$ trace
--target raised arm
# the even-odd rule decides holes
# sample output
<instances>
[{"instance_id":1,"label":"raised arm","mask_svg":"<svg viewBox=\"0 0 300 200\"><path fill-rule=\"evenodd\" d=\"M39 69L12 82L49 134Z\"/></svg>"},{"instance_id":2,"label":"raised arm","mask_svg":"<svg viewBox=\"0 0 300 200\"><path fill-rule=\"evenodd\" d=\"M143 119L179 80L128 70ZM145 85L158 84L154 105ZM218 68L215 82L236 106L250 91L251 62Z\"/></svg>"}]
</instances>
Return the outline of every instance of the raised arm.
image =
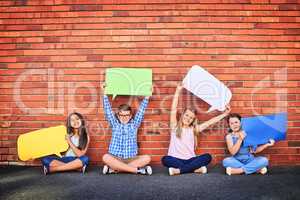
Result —
<instances>
[{"instance_id":1,"label":"raised arm","mask_svg":"<svg viewBox=\"0 0 300 200\"><path fill-rule=\"evenodd\" d=\"M170 128L173 129L177 126L177 121L176 117L177 111L178 102L180 93L182 89L183 88L181 84L178 84L176 90L176 91L173 98L171 110L170 115Z\"/></svg>"},{"instance_id":2,"label":"raised arm","mask_svg":"<svg viewBox=\"0 0 300 200\"><path fill-rule=\"evenodd\" d=\"M206 129L210 126L218 122L224 118L229 114L231 110L229 106L226 106L226 108L225 112L205 122L197 125L196 128L197 132L201 132Z\"/></svg>"},{"instance_id":3,"label":"raised arm","mask_svg":"<svg viewBox=\"0 0 300 200\"><path fill-rule=\"evenodd\" d=\"M111 107L108 96L103 94L105 93L104 92L105 84L103 84L101 85L103 96L103 108L106 120L108 121L111 127L113 127L117 122L117 121Z\"/></svg>"},{"instance_id":4,"label":"raised arm","mask_svg":"<svg viewBox=\"0 0 300 200\"><path fill-rule=\"evenodd\" d=\"M133 119L134 125L138 128L140 126L144 116L144 114L149 102L149 98L151 97L147 96L149 97L145 97L139 107L138 111L134 117L134 121Z\"/></svg>"},{"instance_id":5,"label":"raised arm","mask_svg":"<svg viewBox=\"0 0 300 200\"><path fill-rule=\"evenodd\" d=\"M231 155L235 155L239 150L243 141L244 137L245 139L246 134L242 131L241 133L240 131L239 137L236 143L234 145L231 137L232 136L228 135L226 137L226 143L229 151Z\"/></svg>"}]
</instances>

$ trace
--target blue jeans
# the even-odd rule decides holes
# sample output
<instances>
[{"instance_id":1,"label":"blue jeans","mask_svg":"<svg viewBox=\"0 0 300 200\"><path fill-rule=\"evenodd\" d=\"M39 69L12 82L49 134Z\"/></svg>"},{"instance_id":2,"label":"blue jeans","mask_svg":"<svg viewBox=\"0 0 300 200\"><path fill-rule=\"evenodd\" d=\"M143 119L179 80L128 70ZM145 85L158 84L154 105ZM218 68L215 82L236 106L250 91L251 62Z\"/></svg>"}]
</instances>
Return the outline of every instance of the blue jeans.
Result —
<instances>
[{"instance_id":1,"label":"blue jeans","mask_svg":"<svg viewBox=\"0 0 300 200\"><path fill-rule=\"evenodd\" d=\"M265 157L260 156L258 157L252 157L251 159L245 160L238 160L237 158L233 157L228 157L223 160L223 165L226 169L226 167L237 168L242 168L246 175L247 174L251 174L256 172L262 168L268 166L268 159Z\"/></svg>"},{"instance_id":2,"label":"blue jeans","mask_svg":"<svg viewBox=\"0 0 300 200\"><path fill-rule=\"evenodd\" d=\"M211 162L212 158L210 154L205 154L198 156L185 160L170 156L164 156L161 160L163 165L169 168L170 167L176 168L180 169L180 172L181 174L186 173L190 173L199 168L207 165Z\"/></svg>"},{"instance_id":3,"label":"blue jeans","mask_svg":"<svg viewBox=\"0 0 300 200\"><path fill-rule=\"evenodd\" d=\"M86 165L88 165L89 159L88 157L84 155L85 156L77 157L69 156L61 157L61 158L57 156L47 156L43 158L42 159L42 164L47 167L48 171L49 169L50 164L53 160L57 160L62 162L67 163L71 162L77 159L81 160L83 166Z\"/></svg>"}]
</instances>

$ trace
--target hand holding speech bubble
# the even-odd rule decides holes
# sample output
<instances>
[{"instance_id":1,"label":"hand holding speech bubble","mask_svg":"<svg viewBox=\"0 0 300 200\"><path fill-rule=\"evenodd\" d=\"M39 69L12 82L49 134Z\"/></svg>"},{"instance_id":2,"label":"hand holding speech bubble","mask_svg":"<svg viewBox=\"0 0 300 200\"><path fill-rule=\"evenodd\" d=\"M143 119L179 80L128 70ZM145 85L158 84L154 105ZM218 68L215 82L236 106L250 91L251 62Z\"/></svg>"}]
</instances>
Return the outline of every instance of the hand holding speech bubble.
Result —
<instances>
[{"instance_id":1,"label":"hand holding speech bubble","mask_svg":"<svg viewBox=\"0 0 300 200\"><path fill-rule=\"evenodd\" d=\"M225 85L211 74L199 66L198 65L194 65L189 71L183 81L183 87L190 91L191 92L195 95L200 98L211 106L207 112L209 112L215 110L223 111L226 109L226 105L230 102L232 95L232 94L228 87Z\"/></svg>"},{"instance_id":2,"label":"hand holding speech bubble","mask_svg":"<svg viewBox=\"0 0 300 200\"><path fill-rule=\"evenodd\" d=\"M55 154L61 158L61 152L65 152L69 146L65 138L66 134L67 136L67 131L65 126L57 126L55 127L46 128L39 130L33 131L25 134L19 135L17 143L18 155L21 161L26 161L42 157L49 155Z\"/></svg>"},{"instance_id":3,"label":"hand holding speech bubble","mask_svg":"<svg viewBox=\"0 0 300 200\"><path fill-rule=\"evenodd\" d=\"M126 95L147 96L151 96L152 94L152 70L150 69L146 69L124 68L111 68L106 70L105 89L105 94L111 94L113 95L113 99L118 95Z\"/></svg>"},{"instance_id":4,"label":"hand holding speech bubble","mask_svg":"<svg viewBox=\"0 0 300 200\"><path fill-rule=\"evenodd\" d=\"M243 146L255 146L267 143L270 139L274 139L275 141L284 140L286 136L287 124L287 113L277 113L279 114L265 115L252 117L242 118L242 125L243 129L247 134L246 138L244 139Z\"/></svg>"}]
</instances>

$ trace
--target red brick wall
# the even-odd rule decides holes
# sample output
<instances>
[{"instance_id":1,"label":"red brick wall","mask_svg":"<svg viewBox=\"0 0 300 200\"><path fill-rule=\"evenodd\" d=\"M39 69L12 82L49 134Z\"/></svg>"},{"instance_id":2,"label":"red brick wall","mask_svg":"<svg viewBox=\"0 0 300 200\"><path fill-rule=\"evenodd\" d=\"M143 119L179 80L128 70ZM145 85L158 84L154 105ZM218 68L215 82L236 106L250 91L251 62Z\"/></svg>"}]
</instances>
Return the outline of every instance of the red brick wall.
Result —
<instances>
[{"instance_id":1,"label":"red brick wall","mask_svg":"<svg viewBox=\"0 0 300 200\"><path fill-rule=\"evenodd\" d=\"M269 158L272 165L300 164L300 91L299 87L300 5L298 0L206 0L202 1L192 0L137 0L133 1L121 0L110 1L104 0L1 0L0 4L0 126L0 164L14 164L18 161L16 143L18 135L29 131L60 124L64 124L67 114L75 110L84 114L87 119L91 140L91 144L88 153L93 164L101 164L101 157L107 150L110 138L108 126L104 119L100 96L99 83L104 80L103 72L106 68L119 67L153 68L155 91L139 133L140 152L153 155L153 163L158 163L161 156L167 153L169 136L168 123L170 106L175 87L192 65L199 64L228 85L233 93L232 105L233 111L247 116L288 111L288 127L287 140L278 143L263 153ZM214 163L218 163L226 155L224 139L226 128L223 121L210 129L200 136L198 153L208 152L214 155ZM185 91L181 99L179 107L196 102L200 111L198 118L202 121L214 116L219 113L204 114L209 106ZM114 107L128 98L118 97L113 103ZM137 100L133 99L132 103L136 108Z\"/></svg>"}]
</instances>

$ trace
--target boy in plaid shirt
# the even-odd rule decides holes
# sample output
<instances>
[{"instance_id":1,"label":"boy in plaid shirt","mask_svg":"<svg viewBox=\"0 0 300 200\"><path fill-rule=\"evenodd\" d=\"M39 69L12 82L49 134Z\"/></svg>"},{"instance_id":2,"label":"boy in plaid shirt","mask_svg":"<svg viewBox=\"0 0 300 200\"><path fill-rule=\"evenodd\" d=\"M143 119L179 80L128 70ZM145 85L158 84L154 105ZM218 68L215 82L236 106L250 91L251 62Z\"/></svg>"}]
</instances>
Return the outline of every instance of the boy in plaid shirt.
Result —
<instances>
[{"instance_id":1,"label":"boy in plaid shirt","mask_svg":"<svg viewBox=\"0 0 300 200\"><path fill-rule=\"evenodd\" d=\"M140 106L138 111L133 118L132 114L132 110L130 106L126 104L120 105L116 114L113 113L109 100L108 95L103 95L103 107L106 118L112 130L112 136L109 148L109 152L102 157L103 161L105 164L103 168L103 174L107 174L121 172L127 172L137 174L152 175L152 168L148 165L152 158L148 155L138 155L137 136L138 129L141 124L146 109L149 101L149 97L145 97ZM105 85L104 83L101 88L104 89Z\"/></svg>"}]
</instances>

